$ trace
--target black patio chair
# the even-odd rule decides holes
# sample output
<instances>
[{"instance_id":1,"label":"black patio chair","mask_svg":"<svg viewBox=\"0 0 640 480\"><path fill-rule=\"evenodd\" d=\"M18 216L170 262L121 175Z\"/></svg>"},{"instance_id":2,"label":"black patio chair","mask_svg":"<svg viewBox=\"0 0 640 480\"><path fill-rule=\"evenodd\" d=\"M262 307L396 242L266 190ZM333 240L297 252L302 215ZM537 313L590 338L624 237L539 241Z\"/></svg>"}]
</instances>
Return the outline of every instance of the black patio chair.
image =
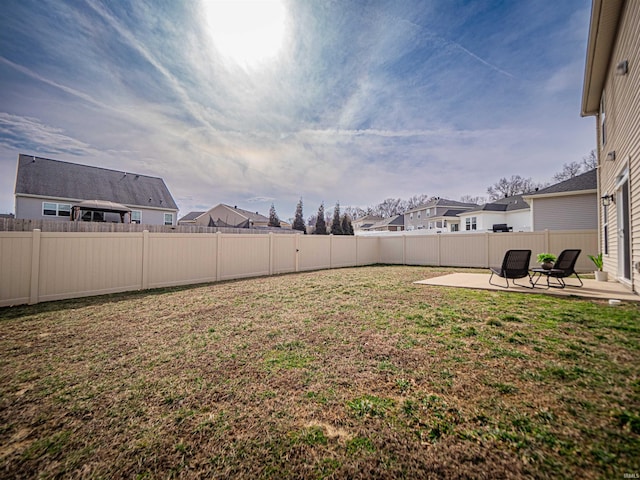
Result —
<instances>
[{"instance_id":1,"label":"black patio chair","mask_svg":"<svg viewBox=\"0 0 640 480\"><path fill-rule=\"evenodd\" d=\"M505 254L501 268L491 267L491 276L489 280L490 284L504 288L509 288L509 279L512 279L513 284L527 288L533 288L532 278L529 272L529 266L531 254L531 250L508 250ZM506 287L502 285L494 283L491 281L494 274L506 279ZM514 280L528 276L530 285L525 285L519 284Z\"/></svg>"},{"instance_id":2,"label":"black patio chair","mask_svg":"<svg viewBox=\"0 0 640 480\"><path fill-rule=\"evenodd\" d=\"M583 287L583 282L575 270L575 265L579 255L581 253L581 249L566 249L561 252L551 270L536 269L532 270L540 276L534 281L534 287L542 275L547 276L547 288L551 287L558 288L565 288L566 284L563 279L573 275L575 275L581 285L570 285L577 287ZM550 283L550 278L555 278L558 283L554 285Z\"/></svg>"}]
</instances>

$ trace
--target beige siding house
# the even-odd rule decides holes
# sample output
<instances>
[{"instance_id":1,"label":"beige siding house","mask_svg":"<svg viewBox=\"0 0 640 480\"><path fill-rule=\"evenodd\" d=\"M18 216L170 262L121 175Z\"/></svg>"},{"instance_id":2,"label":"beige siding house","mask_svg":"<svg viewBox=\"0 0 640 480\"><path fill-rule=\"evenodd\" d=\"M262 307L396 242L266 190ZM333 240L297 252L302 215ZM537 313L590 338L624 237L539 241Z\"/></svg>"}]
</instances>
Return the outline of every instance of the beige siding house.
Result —
<instances>
[{"instance_id":1,"label":"beige siding house","mask_svg":"<svg viewBox=\"0 0 640 480\"><path fill-rule=\"evenodd\" d=\"M531 206L530 212L533 231L554 230L595 230L598 226L597 168L590 171L540 190L523 196L524 200ZM586 252L591 255L597 252Z\"/></svg>"},{"instance_id":2,"label":"beige siding house","mask_svg":"<svg viewBox=\"0 0 640 480\"><path fill-rule=\"evenodd\" d=\"M465 203L446 199L436 198L426 203L406 211L404 215L404 224L405 230L426 230L430 233L439 233L457 231L461 229L459 215L461 213L477 207L477 204Z\"/></svg>"},{"instance_id":3,"label":"beige siding house","mask_svg":"<svg viewBox=\"0 0 640 480\"><path fill-rule=\"evenodd\" d=\"M636 291L640 290L640 93L640 4L639 0L593 0L587 51L581 112L583 116L595 116L597 121L598 191L599 244L604 256L604 271Z\"/></svg>"},{"instance_id":4,"label":"beige siding house","mask_svg":"<svg viewBox=\"0 0 640 480\"><path fill-rule=\"evenodd\" d=\"M365 230L372 226L374 224L378 222L383 220L383 217L375 215L367 215L362 217L361 217L352 221L352 225L354 229L354 231Z\"/></svg>"},{"instance_id":5,"label":"beige siding house","mask_svg":"<svg viewBox=\"0 0 640 480\"><path fill-rule=\"evenodd\" d=\"M195 225L209 227L223 227L246 228L267 227L270 219L262 215L257 212L253 212L236 207L223 204L219 204L205 212L190 212L177 222L181 225Z\"/></svg>"}]
</instances>

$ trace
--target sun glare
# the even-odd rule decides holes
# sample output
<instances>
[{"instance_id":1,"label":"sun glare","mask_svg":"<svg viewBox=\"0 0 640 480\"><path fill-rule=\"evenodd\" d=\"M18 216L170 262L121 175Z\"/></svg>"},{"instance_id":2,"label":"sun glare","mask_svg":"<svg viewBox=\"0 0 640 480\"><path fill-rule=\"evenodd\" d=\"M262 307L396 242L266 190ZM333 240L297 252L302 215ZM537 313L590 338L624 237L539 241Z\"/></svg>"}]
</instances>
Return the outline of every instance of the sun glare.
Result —
<instances>
[{"instance_id":1,"label":"sun glare","mask_svg":"<svg viewBox=\"0 0 640 480\"><path fill-rule=\"evenodd\" d=\"M205 17L214 46L222 56L246 68L253 68L271 59L275 58L282 47L285 34L286 10L282 0L203 0L203 5Z\"/></svg>"}]
</instances>

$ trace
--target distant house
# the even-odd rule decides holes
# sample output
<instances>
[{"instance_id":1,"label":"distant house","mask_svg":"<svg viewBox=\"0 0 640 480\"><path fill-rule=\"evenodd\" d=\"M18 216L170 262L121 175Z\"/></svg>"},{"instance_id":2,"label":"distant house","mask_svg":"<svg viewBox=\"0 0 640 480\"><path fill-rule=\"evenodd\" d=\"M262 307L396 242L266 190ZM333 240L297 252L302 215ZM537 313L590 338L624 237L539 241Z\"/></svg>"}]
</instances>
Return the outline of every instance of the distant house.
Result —
<instances>
[{"instance_id":1,"label":"distant house","mask_svg":"<svg viewBox=\"0 0 640 480\"><path fill-rule=\"evenodd\" d=\"M640 2L636 0L593 0L587 48L581 111L582 116L596 116L596 130L598 166L598 194L599 244L604 260L604 270L619 281L638 292L640 279L640 184L637 180L640 174L640 103L638 94L640 87Z\"/></svg>"},{"instance_id":2,"label":"distant house","mask_svg":"<svg viewBox=\"0 0 640 480\"><path fill-rule=\"evenodd\" d=\"M524 200L522 195L514 195L514 196L503 198L496 201L479 206L458 214L460 221L460 231L531 231L530 208L529 204Z\"/></svg>"},{"instance_id":3,"label":"distant house","mask_svg":"<svg viewBox=\"0 0 640 480\"><path fill-rule=\"evenodd\" d=\"M219 204L205 212L190 212L177 222L182 225L196 225L212 227L254 228L261 227L267 227L270 219L262 215L257 212L253 212L236 207L223 204Z\"/></svg>"},{"instance_id":4,"label":"distant house","mask_svg":"<svg viewBox=\"0 0 640 480\"><path fill-rule=\"evenodd\" d=\"M597 229L598 223L597 169L585 173L523 196L524 200L531 206L530 213L530 223L534 231L553 230L564 230Z\"/></svg>"},{"instance_id":5,"label":"distant house","mask_svg":"<svg viewBox=\"0 0 640 480\"><path fill-rule=\"evenodd\" d=\"M426 203L412 209L407 210L404 214L404 222L405 230L429 230L434 233L439 232L447 232L458 231L460 228L460 220L458 215L478 206L472 203L466 203L445 199L436 198Z\"/></svg>"},{"instance_id":6,"label":"distant house","mask_svg":"<svg viewBox=\"0 0 640 480\"><path fill-rule=\"evenodd\" d=\"M359 230L366 230L374 224L384 219L382 216L372 215L366 215L352 221L352 225L355 232Z\"/></svg>"},{"instance_id":7,"label":"distant house","mask_svg":"<svg viewBox=\"0 0 640 480\"><path fill-rule=\"evenodd\" d=\"M396 215L379 221L371 225L368 225L360 230L367 231L404 231L404 215L400 215Z\"/></svg>"},{"instance_id":8,"label":"distant house","mask_svg":"<svg viewBox=\"0 0 640 480\"><path fill-rule=\"evenodd\" d=\"M71 221L72 212L77 212L77 220L109 222L121 222L126 211L128 222L156 225L175 225L178 208L162 178L155 177L21 154L18 159L15 193L15 214L17 219L34 219L58 221Z\"/></svg>"}]
</instances>

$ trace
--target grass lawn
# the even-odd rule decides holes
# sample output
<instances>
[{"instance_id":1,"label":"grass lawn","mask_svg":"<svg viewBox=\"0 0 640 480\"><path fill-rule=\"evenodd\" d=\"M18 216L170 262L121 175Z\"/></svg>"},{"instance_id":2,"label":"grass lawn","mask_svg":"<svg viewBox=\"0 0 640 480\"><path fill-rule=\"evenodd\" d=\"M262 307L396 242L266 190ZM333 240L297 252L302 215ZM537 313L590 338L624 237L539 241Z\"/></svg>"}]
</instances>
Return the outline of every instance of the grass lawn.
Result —
<instances>
[{"instance_id":1,"label":"grass lawn","mask_svg":"<svg viewBox=\"0 0 640 480\"><path fill-rule=\"evenodd\" d=\"M640 475L640 307L634 303L611 308L605 302L415 285L411 282L441 274L445 269L392 266L376 266L289 275L0 309L0 477L163 478L624 478L624 474Z\"/></svg>"}]
</instances>

